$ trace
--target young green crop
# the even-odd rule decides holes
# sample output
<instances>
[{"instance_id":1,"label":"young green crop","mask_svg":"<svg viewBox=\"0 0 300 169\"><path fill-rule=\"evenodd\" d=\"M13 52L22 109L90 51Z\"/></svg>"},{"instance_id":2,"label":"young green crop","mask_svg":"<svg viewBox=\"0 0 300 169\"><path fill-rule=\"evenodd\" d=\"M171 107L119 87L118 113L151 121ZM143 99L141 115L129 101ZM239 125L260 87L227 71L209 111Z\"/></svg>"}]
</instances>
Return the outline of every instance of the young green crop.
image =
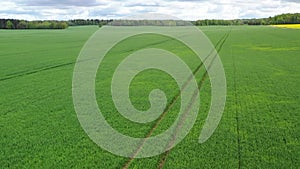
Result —
<instances>
[{"instance_id":1,"label":"young green crop","mask_svg":"<svg viewBox=\"0 0 300 169\"><path fill-rule=\"evenodd\" d=\"M201 27L202 31L209 37L218 50L218 41L227 33L231 31L228 37L222 46L219 54L224 66L227 80L227 99L225 111L217 129L211 138L203 144L198 144L198 138L208 112L210 104L210 82L206 78L200 90L201 105L198 117L194 127L184 140L169 152L163 168L297 168L299 164L299 112L300 92L299 88L300 62L300 30L278 28L258 26L237 26L235 27ZM65 30L0 30L0 66L0 168L121 168L128 162L128 158L116 156L98 147L86 134L81 127L75 113L72 100L72 75L77 56L85 42L99 28L95 27L71 27ZM96 80L96 93L98 103L109 123L117 130L127 135L137 137L145 137L155 122L144 125L131 122L123 117L116 111L110 95L110 82L113 71L121 60L134 51L146 46L151 47L159 47L170 50L180 57L194 70L201 62L186 48L178 42L166 37L148 34L141 36L132 37L118 44L105 58L99 68ZM157 87L165 91L169 104L179 90L174 80L167 74L157 70L149 70L141 73L133 80L130 88L132 104L139 110L146 110L150 106L148 97L149 92ZM155 130L153 136L163 132L172 124L177 115L180 104L176 102ZM135 159L130 163L129 168L157 168L164 155L143 159ZM195 78L200 82L205 71L203 66Z\"/></svg>"}]
</instances>

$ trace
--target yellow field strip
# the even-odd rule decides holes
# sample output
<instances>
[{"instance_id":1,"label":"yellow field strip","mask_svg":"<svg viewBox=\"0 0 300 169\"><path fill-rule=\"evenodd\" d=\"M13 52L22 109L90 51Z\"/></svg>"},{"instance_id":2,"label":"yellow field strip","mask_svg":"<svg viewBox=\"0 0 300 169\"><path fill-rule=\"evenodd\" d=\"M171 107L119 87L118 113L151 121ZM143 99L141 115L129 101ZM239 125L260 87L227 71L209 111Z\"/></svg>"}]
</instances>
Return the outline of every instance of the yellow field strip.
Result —
<instances>
[{"instance_id":1,"label":"yellow field strip","mask_svg":"<svg viewBox=\"0 0 300 169\"><path fill-rule=\"evenodd\" d=\"M272 26L280 28L289 28L296 29L300 29L300 24L283 24L279 25L272 25Z\"/></svg>"}]
</instances>

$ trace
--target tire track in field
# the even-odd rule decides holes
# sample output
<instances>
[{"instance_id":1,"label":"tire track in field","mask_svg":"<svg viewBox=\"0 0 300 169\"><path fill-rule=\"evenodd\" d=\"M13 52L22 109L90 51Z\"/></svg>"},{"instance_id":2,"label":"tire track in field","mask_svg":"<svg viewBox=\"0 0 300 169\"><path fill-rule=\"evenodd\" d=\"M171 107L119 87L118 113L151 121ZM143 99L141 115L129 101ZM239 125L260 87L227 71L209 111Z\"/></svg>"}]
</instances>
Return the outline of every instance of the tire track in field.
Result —
<instances>
[{"instance_id":1,"label":"tire track in field","mask_svg":"<svg viewBox=\"0 0 300 169\"><path fill-rule=\"evenodd\" d=\"M192 79L194 75L196 75L200 70L206 60L212 55L215 50L214 48L199 65L193 72L193 75L190 76L184 84L182 88L167 106L163 113L160 116L157 121L148 133L143 141L137 149L133 154L131 158L124 164L122 168L125 169L127 169L140 151L145 142L147 141L164 118L169 110L174 106L176 102L179 98L182 92L186 87ZM220 45L220 49L222 48L222 47L229 35L229 33L227 33L217 42L216 47ZM202 77L201 83L205 82L204 81L204 79ZM206 71L203 76L208 73L207 70ZM214 55L214 59L212 61L216 58L217 55ZM217 50L218 53L220 50ZM189 108L187 109L190 109L190 105ZM199 88L199 85L198 86Z\"/></svg>"},{"instance_id":2,"label":"tire track in field","mask_svg":"<svg viewBox=\"0 0 300 169\"><path fill-rule=\"evenodd\" d=\"M151 43L147 45L144 45L140 47L132 49L127 49L114 52L112 53L125 54L123 53L128 53L136 51L140 49L143 49L147 47L149 48L150 47L158 45L171 41L176 40L176 39L171 38L173 37L167 37L169 36L161 35L165 38L166 37L170 39L163 40L156 42ZM147 35L152 34L156 35L158 34L152 33L144 33ZM186 36L184 35L180 36L178 37L180 38Z\"/></svg>"},{"instance_id":3,"label":"tire track in field","mask_svg":"<svg viewBox=\"0 0 300 169\"><path fill-rule=\"evenodd\" d=\"M229 32L225 34L224 38L221 39L223 39L222 42L217 50L217 53L212 60L209 65L202 77L198 84L198 88L197 90L199 91L204 83L208 76L208 70L211 68L212 64L217 57L218 53L222 50L223 46L225 43L231 32L231 29ZM161 156L158 166L158 168L161 169L163 168L165 163L166 163L167 159L168 156L171 151L171 149L167 151ZM167 148L169 148L173 145L176 138L176 131L180 130L181 127L184 120L185 120L185 115L182 120L177 127L175 131L175 135L172 138L167 146ZM193 105L195 102L195 98L193 98L190 103L190 105ZM186 109L188 110L183 113L186 114L190 111L189 110L190 109ZM194 94L198 93L197 92L196 90Z\"/></svg>"},{"instance_id":4,"label":"tire track in field","mask_svg":"<svg viewBox=\"0 0 300 169\"><path fill-rule=\"evenodd\" d=\"M28 75L37 73L53 69L62 67L71 65L77 63L75 62L71 62L67 63L61 64L50 66L45 67L33 70L21 72L20 74L20 72L12 74L9 74L11 75L0 79L0 82L3 81L16 78L19 77L25 76Z\"/></svg>"},{"instance_id":5,"label":"tire track in field","mask_svg":"<svg viewBox=\"0 0 300 169\"><path fill-rule=\"evenodd\" d=\"M24 76L41 72L49 70L66 66L69 66L78 63L86 61L94 60L92 59L87 59L89 60L76 61L60 64L50 66L46 66L41 68L37 68L33 70L29 70L21 71L5 75L4 77L0 78L0 82L3 81L20 77ZM133 49L121 51L119 52L123 53L127 53L131 52L136 51L139 49L143 48L157 45L162 44L173 40L175 39L166 39L168 40L164 40L153 43L147 44L149 45L141 46L141 47L137 49Z\"/></svg>"},{"instance_id":6,"label":"tire track in field","mask_svg":"<svg viewBox=\"0 0 300 169\"><path fill-rule=\"evenodd\" d=\"M235 58L232 54L233 65L233 69L234 73L233 72L234 80L234 91L235 107L235 117L236 121L237 125L236 123L237 140L238 156L238 169L242 168L241 167L241 147L240 140L241 142L240 133L240 128L239 111L237 105L238 105L237 88L236 83L237 85L236 76L236 70L237 72Z\"/></svg>"},{"instance_id":7,"label":"tire track in field","mask_svg":"<svg viewBox=\"0 0 300 169\"><path fill-rule=\"evenodd\" d=\"M14 73L8 75L10 76L5 77L0 79L0 82L3 81L16 78L19 77L20 77L33 74L38 73L49 70L63 67L73 65L76 63L86 62L87 61L94 60L94 58L90 59L88 59L79 61L75 61L66 63L60 64L49 66L44 67L35 69L34 70L26 71L21 71Z\"/></svg>"}]
</instances>

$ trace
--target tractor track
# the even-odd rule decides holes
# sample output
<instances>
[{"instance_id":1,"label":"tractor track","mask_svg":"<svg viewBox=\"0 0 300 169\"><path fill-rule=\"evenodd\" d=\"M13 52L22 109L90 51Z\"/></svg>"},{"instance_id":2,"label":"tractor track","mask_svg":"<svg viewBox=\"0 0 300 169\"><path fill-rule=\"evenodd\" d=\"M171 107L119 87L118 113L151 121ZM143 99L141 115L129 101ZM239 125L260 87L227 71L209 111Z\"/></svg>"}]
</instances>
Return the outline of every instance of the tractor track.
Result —
<instances>
[{"instance_id":1,"label":"tractor track","mask_svg":"<svg viewBox=\"0 0 300 169\"><path fill-rule=\"evenodd\" d=\"M181 94L181 91L184 90L187 85L192 79L194 75L198 74L205 61L212 55L215 50L214 48L199 65L193 72L193 75L189 77L185 83L182 88L178 93L167 106L166 108L157 121L148 133L140 145L137 149L133 154L129 160L124 164L122 168L125 169L127 169L140 151L145 142L147 141L164 118L169 110L171 109L179 98ZM218 50L217 49L217 53L221 50L230 33L231 32L228 32L219 40L215 46L220 46ZM163 157L165 159L160 161L159 168L162 168L166 160L168 153L169 155L170 150L163 154L167 155ZM206 70L203 76L203 77L198 84L198 89L196 90L199 90L199 83L202 86L203 83L206 78L208 72ZM212 57L214 57L212 61L216 58L217 54ZM193 104L190 104L188 108L189 111L190 107ZM193 95L192 101L194 99L195 99ZM209 69L210 65L209 67L206 69Z\"/></svg>"},{"instance_id":2,"label":"tractor track","mask_svg":"<svg viewBox=\"0 0 300 169\"><path fill-rule=\"evenodd\" d=\"M94 60L95 59L96 61L96 58L89 59L80 61L76 61L65 63L54 65L47 66L39 68L38 68L31 70L20 71L4 75L4 77L0 78L0 82L3 81L12 79L28 75L39 73L41 72L50 70L67 66L74 65L74 64L86 61ZM166 39L168 40L164 40L157 42L151 43L146 46L143 46L139 48L135 49L126 50L122 51L119 51L121 54L128 53L136 51L141 48L149 47L161 44L174 40L175 39Z\"/></svg>"},{"instance_id":3,"label":"tractor track","mask_svg":"<svg viewBox=\"0 0 300 169\"><path fill-rule=\"evenodd\" d=\"M211 68L212 64L217 57L218 54L216 54L209 65L202 77L198 84L198 89L194 92L195 95L197 92L197 90L199 91L202 87L204 83L208 76L208 70ZM167 151L161 156L157 169L162 169L164 166L167 160L168 156L171 151L171 149ZM222 49L222 48L225 43L231 32L230 30L222 39L222 41L218 49L217 48L217 53L219 53ZM172 147L172 143L173 145L176 138L176 132L175 133L175 134L170 141L168 145L167 149L171 147ZM177 130L175 131L181 130L180 129L182 125L180 122L176 129ZM195 100L195 98L193 98L190 103L190 106L194 104ZM190 109L186 109L188 110L183 113L186 114L190 111L189 110ZM185 120L185 116L184 116L181 122L183 122Z\"/></svg>"},{"instance_id":4,"label":"tractor track","mask_svg":"<svg viewBox=\"0 0 300 169\"><path fill-rule=\"evenodd\" d=\"M236 65L235 58L232 54L234 74L233 77L234 75L234 94L235 106L236 104L235 109L235 117L236 121L237 125L236 123L237 140L238 156L238 169L242 168L241 167L241 148L240 139L241 141L240 134L240 126L239 111L237 105L240 105L238 104L237 87L236 73L237 69L236 71Z\"/></svg>"},{"instance_id":5,"label":"tractor track","mask_svg":"<svg viewBox=\"0 0 300 169\"><path fill-rule=\"evenodd\" d=\"M16 78L19 77L20 77L33 74L45 71L58 68L71 65L75 64L77 62L71 62L67 63L61 64L50 66L45 67L33 70L20 72L16 73L13 73L8 76L4 77L0 79L0 82L3 81Z\"/></svg>"}]
</instances>

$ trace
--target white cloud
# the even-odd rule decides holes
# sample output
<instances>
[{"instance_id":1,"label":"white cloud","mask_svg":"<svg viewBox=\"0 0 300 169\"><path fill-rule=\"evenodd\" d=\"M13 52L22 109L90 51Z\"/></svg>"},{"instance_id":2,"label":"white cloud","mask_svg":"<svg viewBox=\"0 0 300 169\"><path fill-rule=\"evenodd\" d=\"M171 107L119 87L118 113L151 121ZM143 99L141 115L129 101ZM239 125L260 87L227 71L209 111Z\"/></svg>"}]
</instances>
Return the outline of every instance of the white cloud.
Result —
<instances>
[{"instance_id":1,"label":"white cloud","mask_svg":"<svg viewBox=\"0 0 300 169\"><path fill-rule=\"evenodd\" d=\"M152 12L172 15L179 18L187 20L206 19L225 19L248 18L257 18L273 16L277 14L286 13L293 13L300 12L300 4L299 0L217 0L153 0L149 1L143 0L8 0L4 2L0 2L1 7L0 12L0 18L11 18L32 20L39 19L43 20L50 19L65 20L79 18L85 19L87 18L116 19L132 15L141 14L147 12Z\"/></svg>"}]
</instances>

